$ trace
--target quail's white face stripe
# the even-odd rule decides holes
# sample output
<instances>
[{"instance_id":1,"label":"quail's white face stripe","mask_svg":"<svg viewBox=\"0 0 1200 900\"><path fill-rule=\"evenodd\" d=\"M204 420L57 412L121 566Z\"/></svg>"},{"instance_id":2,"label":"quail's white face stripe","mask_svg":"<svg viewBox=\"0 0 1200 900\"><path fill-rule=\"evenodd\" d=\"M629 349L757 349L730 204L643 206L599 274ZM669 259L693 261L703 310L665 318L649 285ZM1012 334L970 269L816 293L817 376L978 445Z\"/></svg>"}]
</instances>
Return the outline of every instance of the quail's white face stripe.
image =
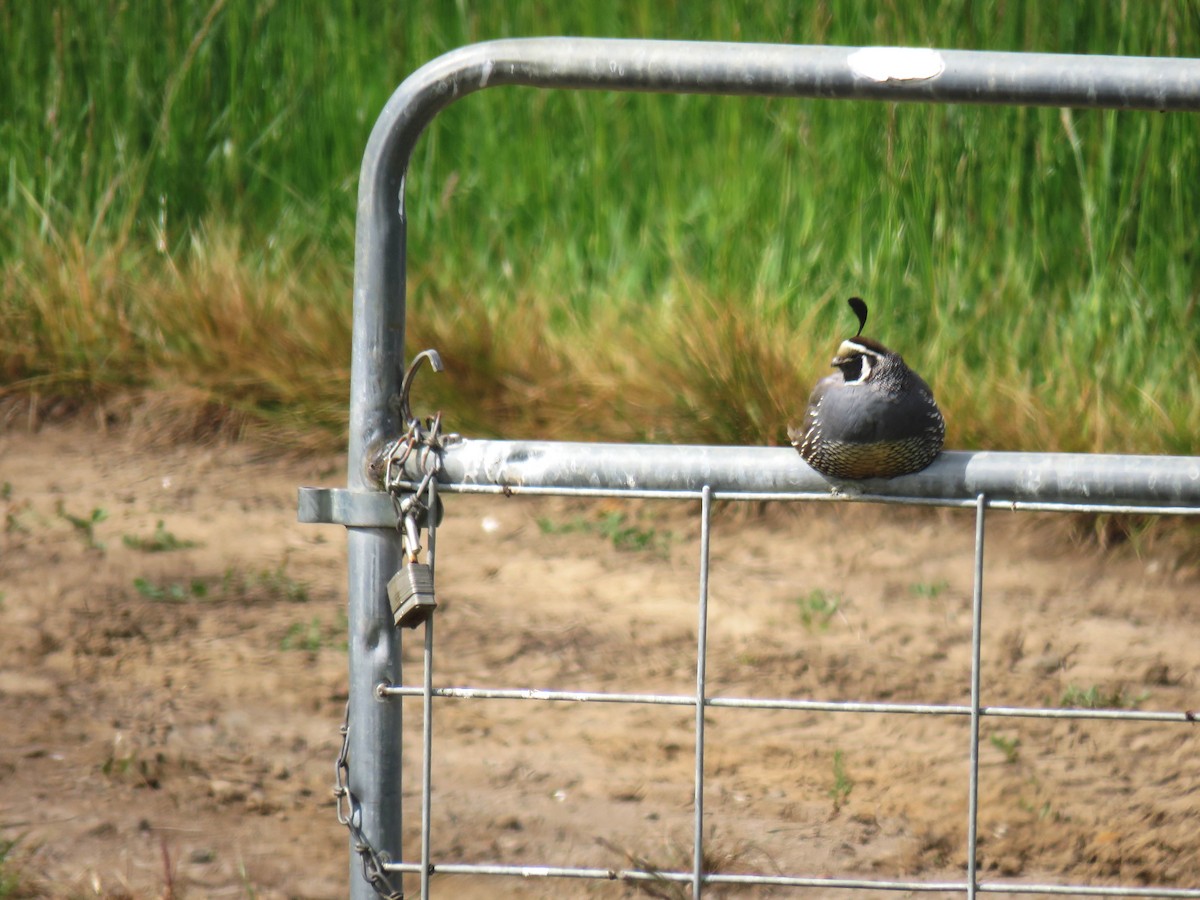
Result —
<instances>
[{"instance_id":1,"label":"quail's white face stripe","mask_svg":"<svg viewBox=\"0 0 1200 900\"><path fill-rule=\"evenodd\" d=\"M839 347L837 356L841 358L852 356L857 356L861 358L861 368L859 377L854 380L845 382L846 385L859 385L865 383L872 373L873 361L877 361L881 358L879 353L852 340L845 340Z\"/></svg>"},{"instance_id":2,"label":"quail's white face stripe","mask_svg":"<svg viewBox=\"0 0 1200 900\"><path fill-rule=\"evenodd\" d=\"M844 356L859 355L868 356L874 359L879 359L881 355L876 351L851 339L847 339L842 342L838 350L838 356Z\"/></svg>"}]
</instances>

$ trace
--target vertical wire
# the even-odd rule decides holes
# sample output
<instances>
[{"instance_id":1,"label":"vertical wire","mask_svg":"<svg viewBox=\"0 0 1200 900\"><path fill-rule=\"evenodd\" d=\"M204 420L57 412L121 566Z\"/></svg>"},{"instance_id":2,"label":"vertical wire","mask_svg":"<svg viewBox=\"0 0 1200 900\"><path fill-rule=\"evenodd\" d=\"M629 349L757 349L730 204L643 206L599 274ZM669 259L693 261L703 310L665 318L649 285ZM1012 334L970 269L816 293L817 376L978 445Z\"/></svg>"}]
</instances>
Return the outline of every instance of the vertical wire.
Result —
<instances>
[{"instance_id":1,"label":"vertical wire","mask_svg":"<svg viewBox=\"0 0 1200 900\"><path fill-rule=\"evenodd\" d=\"M420 896L424 900L429 897L431 817L432 708L433 638L434 615L432 610L427 613L424 623L424 660L422 705L423 713L422 801L421 818L421 851ZM435 561L437 504L437 482L434 478L429 485L429 507L428 550L427 561L432 573Z\"/></svg>"},{"instance_id":2,"label":"vertical wire","mask_svg":"<svg viewBox=\"0 0 1200 900\"><path fill-rule=\"evenodd\" d=\"M983 583L984 529L986 506L986 496L980 493L976 499L976 514L972 630L970 741L968 815L967 900L975 900L977 892L977 836L980 711L980 673Z\"/></svg>"},{"instance_id":3,"label":"vertical wire","mask_svg":"<svg viewBox=\"0 0 1200 900\"><path fill-rule=\"evenodd\" d=\"M697 640L696 741L694 790L694 849L692 891L693 900L698 900L701 896L703 879L703 815L704 773L706 672L710 527L712 494L711 486L706 485L702 488L698 630Z\"/></svg>"}]
</instances>

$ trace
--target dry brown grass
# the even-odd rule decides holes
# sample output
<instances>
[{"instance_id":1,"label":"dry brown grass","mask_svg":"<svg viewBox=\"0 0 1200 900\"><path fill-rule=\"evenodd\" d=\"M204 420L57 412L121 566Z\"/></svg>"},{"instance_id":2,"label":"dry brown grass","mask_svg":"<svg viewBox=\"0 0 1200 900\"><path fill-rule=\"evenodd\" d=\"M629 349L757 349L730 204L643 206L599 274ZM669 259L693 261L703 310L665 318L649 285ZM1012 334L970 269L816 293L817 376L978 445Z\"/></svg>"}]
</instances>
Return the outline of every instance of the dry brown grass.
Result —
<instances>
[{"instance_id":1,"label":"dry brown grass","mask_svg":"<svg viewBox=\"0 0 1200 900\"><path fill-rule=\"evenodd\" d=\"M93 410L100 420L136 421L170 437L252 432L289 445L335 449L345 444L352 314L349 266L331 254L294 249L264 253L232 228L199 231L178 259L150 250L131 250L52 237L1 264L3 328L0 332L0 398L6 422ZM816 303L797 316L764 294L736 297L715 294L682 272L675 276L669 298L656 304L615 301L607 308L572 318L556 298L522 293L504 300L451 291L414 273L406 343L411 351L435 346L447 364L445 375L421 380L413 408L420 414L443 408L448 428L482 436L663 441L714 444L781 444L787 424L799 418L812 383L828 371L828 357L852 323L830 327ZM1186 435L1200 432L1200 409L1193 404L1159 405L1149 389L1119 393L1096 377L1095 368L1063 364L1051 380L1038 383L1004 351L965 359L952 331L919 346L899 348L933 386L948 420L948 447L1075 451L1186 452ZM1072 359L1071 334L1046 336L1047 351Z\"/></svg>"}]
</instances>

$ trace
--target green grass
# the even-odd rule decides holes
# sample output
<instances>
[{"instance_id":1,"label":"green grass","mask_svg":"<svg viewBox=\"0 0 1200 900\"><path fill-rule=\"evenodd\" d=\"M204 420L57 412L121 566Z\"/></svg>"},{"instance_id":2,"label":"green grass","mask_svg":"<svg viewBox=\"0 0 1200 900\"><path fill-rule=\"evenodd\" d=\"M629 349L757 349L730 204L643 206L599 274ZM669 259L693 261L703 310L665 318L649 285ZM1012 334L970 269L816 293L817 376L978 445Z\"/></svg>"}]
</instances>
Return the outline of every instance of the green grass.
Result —
<instances>
[{"instance_id":1,"label":"green grass","mask_svg":"<svg viewBox=\"0 0 1200 900\"><path fill-rule=\"evenodd\" d=\"M310 586L287 573L288 559L286 555L275 568L254 571L240 568L228 568L220 578L194 576L158 581L139 576L133 579L132 584L137 593L148 600L169 603L185 603L195 601L214 602L234 602L240 604L285 602L299 604L307 603L311 599Z\"/></svg>"},{"instance_id":2,"label":"green grass","mask_svg":"<svg viewBox=\"0 0 1200 900\"><path fill-rule=\"evenodd\" d=\"M777 444L839 341L852 328L843 298L857 292L873 304L869 332L897 348L933 385L949 421L949 446L1200 453L1200 278L1193 220L1200 203L1200 132L1194 115L498 89L472 94L436 118L419 142L408 177L410 349L437 345L450 369L413 401L445 407L449 427L473 433ZM505 36L547 34L1200 56L1200 10L1189 0L1142 4L1004 2L900 4L608 4L226 3L59 3L0 5L6 52L0 64L0 144L8 150L0 202L0 399L70 396L101 402L135 391L188 428L257 426L342 444L348 381L350 286L357 168L372 122L394 86L420 64L464 43Z\"/></svg>"},{"instance_id":3,"label":"green grass","mask_svg":"<svg viewBox=\"0 0 1200 900\"><path fill-rule=\"evenodd\" d=\"M623 513L612 511L600 514L598 518L589 519L583 516L577 516L566 522L557 522L547 517L540 517L536 520L541 534L561 534L579 532L596 534L611 542L614 549L621 551L651 552L664 556L668 553L673 535L668 531L662 531L652 526L646 527L632 520Z\"/></svg>"},{"instance_id":4,"label":"green grass","mask_svg":"<svg viewBox=\"0 0 1200 900\"><path fill-rule=\"evenodd\" d=\"M1019 756L1020 740L1016 737L1005 737L999 734L991 734L989 737L989 743L1003 754L1007 764L1013 764L1018 760Z\"/></svg>"},{"instance_id":5,"label":"green grass","mask_svg":"<svg viewBox=\"0 0 1200 900\"><path fill-rule=\"evenodd\" d=\"M134 578L132 584L139 595L151 601L173 603L184 603L193 600L203 600L209 596L209 586L204 579L196 577L184 580L159 583L140 576Z\"/></svg>"},{"instance_id":6,"label":"green grass","mask_svg":"<svg viewBox=\"0 0 1200 900\"><path fill-rule=\"evenodd\" d=\"M1069 708L1106 709L1136 708L1149 696L1146 692L1133 696L1127 695L1124 688L1119 686L1111 689L1106 689L1094 684L1086 688L1071 683L1064 691L1060 700L1060 705Z\"/></svg>"},{"instance_id":7,"label":"green grass","mask_svg":"<svg viewBox=\"0 0 1200 900\"><path fill-rule=\"evenodd\" d=\"M168 552L177 550L194 548L198 546L197 542L185 539L181 539L165 528L163 520L158 520L155 528L150 536L122 535L122 542L129 548L148 553Z\"/></svg>"},{"instance_id":8,"label":"green grass","mask_svg":"<svg viewBox=\"0 0 1200 900\"><path fill-rule=\"evenodd\" d=\"M12 839L0 838L0 900L12 897L29 896L22 892L24 877L14 858L15 851L23 836Z\"/></svg>"},{"instance_id":9,"label":"green grass","mask_svg":"<svg viewBox=\"0 0 1200 900\"><path fill-rule=\"evenodd\" d=\"M795 602L799 611L800 620L806 631L813 633L826 631L835 615L839 613L842 603L842 599L839 595L829 593L819 589L815 589L806 596L796 598Z\"/></svg>"},{"instance_id":10,"label":"green grass","mask_svg":"<svg viewBox=\"0 0 1200 900\"><path fill-rule=\"evenodd\" d=\"M833 803L835 813L841 809L847 802L855 782L846 772L843 750L835 750L832 761L833 785L829 790L828 794Z\"/></svg>"},{"instance_id":11,"label":"green grass","mask_svg":"<svg viewBox=\"0 0 1200 900\"><path fill-rule=\"evenodd\" d=\"M105 521L108 517L107 511L102 508L93 508L90 514L85 517L77 516L67 511L63 501L59 500L56 505L56 514L73 527L89 549L104 551L106 544L97 538L95 529L97 525Z\"/></svg>"},{"instance_id":12,"label":"green grass","mask_svg":"<svg viewBox=\"0 0 1200 900\"><path fill-rule=\"evenodd\" d=\"M909 589L911 594L917 597L929 599L935 599L949 588L949 584L946 580L942 579L935 582L917 582L910 584Z\"/></svg>"}]
</instances>

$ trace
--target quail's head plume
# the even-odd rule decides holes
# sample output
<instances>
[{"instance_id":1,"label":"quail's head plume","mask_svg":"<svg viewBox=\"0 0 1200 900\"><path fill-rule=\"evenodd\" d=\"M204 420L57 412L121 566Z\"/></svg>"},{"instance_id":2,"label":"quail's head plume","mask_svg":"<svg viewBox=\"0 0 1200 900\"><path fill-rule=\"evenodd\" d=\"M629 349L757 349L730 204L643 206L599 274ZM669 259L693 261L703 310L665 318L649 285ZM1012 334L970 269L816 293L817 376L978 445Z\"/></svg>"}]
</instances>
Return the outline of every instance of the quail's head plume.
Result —
<instances>
[{"instance_id":1,"label":"quail's head plume","mask_svg":"<svg viewBox=\"0 0 1200 900\"><path fill-rule=\"evenodd\" d=\"M820 380L813 389L802 426L788 429L789 438L809 466L828 476L846 479L886 478L919 471L930 464L943 447L945 424L928 384L906 365L902 357L873 339L861 335L867 319L867 306L861 298L851 297L848 302L860 322L856 335L843 341L830 364L839 371Z\"/></svg>"}]
</instances>

